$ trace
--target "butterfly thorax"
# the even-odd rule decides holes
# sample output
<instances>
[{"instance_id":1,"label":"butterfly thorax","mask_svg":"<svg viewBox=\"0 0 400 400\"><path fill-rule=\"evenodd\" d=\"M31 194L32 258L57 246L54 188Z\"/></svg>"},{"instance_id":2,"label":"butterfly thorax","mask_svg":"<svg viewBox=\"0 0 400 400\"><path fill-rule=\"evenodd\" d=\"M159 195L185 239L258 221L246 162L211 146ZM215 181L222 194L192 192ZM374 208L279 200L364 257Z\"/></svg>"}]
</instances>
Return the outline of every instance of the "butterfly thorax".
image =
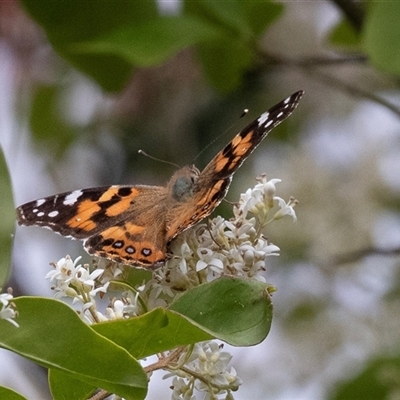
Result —
<instances>
[{"instance_id":1,"label":"butterfly thorax","mask_svg":"<svg viewBox=\"0 0 400 400\"><path fill-rule=\"evenodd\" d=\"M194 165L190 165L182 168L175 172L168 184L168 191L174 200L180 202L187 201L193 194L193 190L200 174L200 172Z\"/></svg>"}]
</instances>

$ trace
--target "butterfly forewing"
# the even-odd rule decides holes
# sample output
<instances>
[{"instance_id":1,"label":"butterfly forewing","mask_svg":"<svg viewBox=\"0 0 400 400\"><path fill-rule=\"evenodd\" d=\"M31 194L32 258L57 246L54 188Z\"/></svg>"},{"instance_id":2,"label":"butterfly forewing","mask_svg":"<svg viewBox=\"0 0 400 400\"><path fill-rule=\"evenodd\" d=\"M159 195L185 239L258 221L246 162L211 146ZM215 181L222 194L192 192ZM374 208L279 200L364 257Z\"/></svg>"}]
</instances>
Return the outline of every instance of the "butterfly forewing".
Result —
<instances>
[{"instance_id":1,"label":"butterfly forewing","mask_svg":"<svg viewBox=\"0 0 400 400\"><path fill-rule=\"evenodd\" d=\"M299 91L272 107L238 133L229 144L213 158L200 174L197 182L193 190L193 201L180 207L168 231L167 236L170 240L187 228L195 224L210 214L215 209L225 196L229 188L234 173L249 155L268 134L274 128L290 116L297 106L303 94L303 91Z\"/></svg>"},{"instance_id":2,"label":"butterfly forewing","mask_svg":"<svg viewBox=\"0 0 400 400\"><path fill-rule=\"evenodd\" d=\"M17 208L18 223L22 225L35 225L48 228L65 236L83 240L88 253L130 265L139 265L147 268L161 266L166 257L168 243L181 232L197 223L210 214L226 195L234 172L272 129L288 117L297 106L303 92L299 91L274 106L246 127L221 151L216 155L200 174L195 167L185 167L175 173L167 187L141 186L112 186L72 191L29 202Z\"/></svg>"},{"instance_id":3,"label":"butterfly forewing","mask_svg":"<svg viewBox=\"0 0 400 400\"><path fill-rule=\"evenodd\" d=\"M110 186L106 187L93 188L62 193L57 195L51 196L27 203L17 208L18 223L22 225L35 225L49 228L65 236L69 236L79 239L85 239L89 236L101 231L110 226L117 224L125 219L126 215L138 193L138 188L131 186Z\"/></svg>"},{"instance_id":4,"label":"butterfly forewing","mask_svg":"<svg viewBox=\"0 0 400 400\"><path fill-rule=\"evenodd\" d=\"M241 166L244 161L258 145L269 133L273 129L291 115L297 106L303 94L303 91L298 91L279 103L272 107L258 118L249 124L236 135L231 142L226 145L211 161L204 169L201 173L198 182L200 189L206 187L205 182L218 181L230 176ZM213 187L209 187L208 190L213 190Z\"/></svg>"}]
</instances>

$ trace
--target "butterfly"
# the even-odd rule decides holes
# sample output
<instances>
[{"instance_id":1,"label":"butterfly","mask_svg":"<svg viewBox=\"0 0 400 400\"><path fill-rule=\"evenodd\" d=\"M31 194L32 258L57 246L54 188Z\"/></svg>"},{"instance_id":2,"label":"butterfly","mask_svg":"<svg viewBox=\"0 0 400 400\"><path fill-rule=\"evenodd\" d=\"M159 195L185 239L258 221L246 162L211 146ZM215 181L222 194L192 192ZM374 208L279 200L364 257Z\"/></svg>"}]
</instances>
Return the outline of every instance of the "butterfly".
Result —
<instances>
[{"instance_id":1,"label":"butterfly","mask_svg":"<svg viewBox=\"0 0 400 400\"><path fill-rule=\"evenodd\" d=\"M167 258L168 244L179 234L211 214L226 195L234 173L268 133L275 127L291 115L303 95L303 91L298 91L272 107L238 133L209 163L202 171L191 165L183 167L175 172L166 186L156 186L136 185L132 186L118 185L77 190L51 196L26 203L17 208L17 218L20 225L34 225L48 228L64 236L84 241L84 248L90 254L128 265L149 268L157 268L163 265Z\"/></svg>"}]
</instances>

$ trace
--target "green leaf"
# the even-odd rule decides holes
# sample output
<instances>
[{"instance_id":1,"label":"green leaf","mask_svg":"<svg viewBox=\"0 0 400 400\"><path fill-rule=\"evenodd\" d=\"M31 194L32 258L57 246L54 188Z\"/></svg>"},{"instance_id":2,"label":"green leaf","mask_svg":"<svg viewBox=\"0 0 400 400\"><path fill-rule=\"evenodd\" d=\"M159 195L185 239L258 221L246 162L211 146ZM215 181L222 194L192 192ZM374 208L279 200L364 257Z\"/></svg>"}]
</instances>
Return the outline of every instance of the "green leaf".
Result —
<instances>
[{"instance_id":1,"label":"green leaf","mask_svg":"<svg viewBox=\"0 0 400 400\"><path fill-rule=\"evenodd\" d=\"M240 83L240 76L254 59L255 41L282 12L284 6L267 1L259 2L237 0L225 2L213 2L201 0L185 2L182 15L168 16L160 15L155 1L96 0L96 2L87 0L51 1L21 0L27 11L45 30L49 39L56 51L74 66L91 77L106 90L113 91L120 90L125 84L135 68L155 65L162 62L184 48L194 45L207 43L210 48L210 53L207 57L203 54L202 59L209 62L204 69L209 72L212 83L222 90L231 90ZM219 62L224 61L226 54L232 63L224 62L221 75L216 76ZM221 40L227 48L220 48ZM235 47L237 55L232 54ZM209 65L213 56L213 65Z\"/></svg>"},{"instance_id":2,"label":"green leaf","mask_svg":"<svg viewBox=\"0 0 400 400\"><path fill-rule=\"evenodd\" d=\"M127 350L138 359L179 346L188 345L214 338L220 339L237 346L249 346L261 342L268 334L272 318L272 304L267 291L268 285L254 281L246 281L242 279L220 279L213 282L204 284L185 293L171 305L169 310L159 308L138 317L126 320L106 322L92 326L94 330Z\"/></svg>"},{"instance_id":3,"label":"green leaf","mask_svg":"<svg viewBox=\"0 0 400 400\"><path fill-rule=\"evenodd\" d=\"M17 321L20 326L17 328L5 320L0 320L0 346L10 350L47 368L56 369L88 384L101 388L129 399L143 399L147 391L147 377L140 365L126 350L100 335L82 321L74 311L67 305L57 300L32 297L21 297L13 300L17 308L19 315Z\"/></svg>"},{"instance_id":4,"label":"green leaf","mask_svg":"<svg viewBox=\"0 0 400 400\"><path fill-rule=\"evenodd\" d=\"M6 282L9 276L11 267L11 258L12 236L15 225L15 212L10 179L8 170L4 156L0 148L0 188L1 192L0 201L0 273L0 289L4 290L3 286Z\"/></svg>"},{"instance_id":5,"label":"green leaf","mask_svg":"<svg viewBox=\"0 0 400 400\"><path fill-rule=\"evenodd\" d=\"M185 318L173 312L161 308L157 308L148 313L138 317L125 320L105 322L92 327L100 334L108 338L127 350L135 357L139 359L154 354L181 346L212 339L213 336L194 325Z\"/></svg>"},{"instance_id":6,"label":"green leaf","mask_svg":"<svg viewBox=\"0 0 400 400\"><path fill-rule=\"evenodd\" d=\"M206 75L212 85L222 92L228 92L233 90L241 84L244 72L248 70L255 60L255 56L251 48L243 42L234 42L231 40L221 40L205 43L197 46L197 54Z\"/></svg>"},{"instance_id":7,"label":"green leaf","mask_svg":"<svg viewBox=\"0 0 400 400\"><path fill-rule=\"evenodd\" d=\"M359 51L361 46L360 41L360 35L354 28L347 20L343 20L343 21L336 25L330 33L328 37L329 42L333 45L337 47L343 48L343 47L347 50L355 51Z\"/></svg>"},{"instance_id":8,"label":"green leaf","mask_svg":"<svg viewBox=\"0 0 400 400\"><path fill-rule=\"evenodd\" d=\"M208 24L215 24L221 31L220 35L206 42L201 42L196 46L198 58L207 77L213 86L222 92L228 92L234 90L241 84L245 72L251 69L257 59L256 40L265 30L282 12L284 6L268 2L246 2L235 0L231 0L227 2L213 2L201 0L191 0L185 2L185 12L202 19Z\"/></svg>"},{"instance_id":9,"label":"green leaf","mask_svg":"<svg viewBox=\"0 0 400 400\"><path fill-rule=\"evenodd\" d=\"M113 54L120 57L135 66L146 67L161 63L179 51L192 45L201 42L212 39L218 35L218 29L206 24L203 22L194 18L186 17L159 17L143 23L135 24L128 26L121 26L116 30L94 40L72 44L67 48L71 54Z\"/></svg>"},{"instance_id":10,"label":"green leaf","mask_svg":"<svg viewBox=\"0 0 400 400\"><path fill-rule=\"evenodd\" d=\"M142 285L147 282L152 278L152 271L147 269L147 270L140 268L135 268L127 267L129 268L125 268L123 276L121 283L125 283L131 287L134 288L134 287ZM114 281L115 284L118 285L118 281Z\"/></svg>"},{"instance_id":11,"label":"green leaf","mask_svg":"<svg viewBox=\"0 0 400 400\"><path fill-rule=\"evenodd\" d=\"M94 79L106 90L113 91L120 90L126 83L132 74L133 68L132 64L113 52L108 52L104 54L78 53L73 50L73 44L88 42L120 30L123 25L128 28L133 25L138 25L158 16L157 6L155 1L148 0L144 1L106 0L75 0L61 1L45 0L41 1L29 0L20 0L28 13L44 28L49 40L57 52L74 66ZM130 38L134 44L135 38Z\"/></svg>"},{"instance_id":12,"label":"green leaf","mask_svg":"<svg viewBox=\"0 0 400 400\"><path fill-rule=\"evenodd\" d=\"M48 378L51 392L52 396L54 400L68 400L72 399L77 400L84 400L88 399L93 392L97 387L82 381L71 375L63 373L61 370L55 369L50 369Z\"/></svg>"},{"instance_id":13,"label":"green leaf","mask_svg":"<svg viewBox=\"0 0 400 400\"><path fill-rule=\"evenodd\" d=\"M111 1L105 0L56 2L48 0L37 2L33 0L22 0L23 4L34 19L44 27L50 41L56 50L74 66L89 75L107 90L114 91L122 88L131 74L134 68L158 64L182 49L199 42L210 39L218 33L218 29L195 18L183 16L172 17L160 16L154 1L131 2L122 0Z\"/></svg>"},{"instance_id":14,"label":"green leaf","mask_svg":"<svg viewBox=\"0 0 400 400\"><path fill-rule=\"evenodd\" d=\"M277 18L281 16L284 10L284 5L276 3L269 1L249 1L245 2L241 1L241 3L244 8L244 12L246 16L246 20L249 27L252 31L255 36L259 36L265 32L266 28L272 24Z\"/></svg>"},{"instance_id":15,"label":"green leaf","mask_svg":"<svg viewBox=\"0 0 400 400\"><path fill-rule=\"evenodd\" d=\"M186 0L184 4L184 12L202 19L208 24L214 24L225 31L225 38L233 38L234 40L240 38L244 41L252 40L257 36L263 33L268 26L280 15L283 10L283 5L273 3L269 1L258 2L254 1L230 0L222 2L203 0Z\"/></svg>"},{"instance_id":16,"label":"green leaf","mask_svg":"<svg viewBox=\"0 0 400 400\"><path fill-rule=\"evenodd\" d=\"M27 400L25 397L10 389L5 387L0 386L0 399L15 400Z\"/></svg>"},{"instance_id":17,"label":"green leaf","mask_svg":"<svg viewBox=\"0 0 400 400\"><path fill-rule=\"evenodd\" d=\"M339 384L337 388L331 392L330 400L337 400L360 399L365 400L388 399L392 398L395 393L399 391L398 379L400 372L400 357L388 357L386 358L373 359L359 375Z\"/></svg>"},{"instance_id":18,"label":"green leaf","mask_svg":"<svg viewBox=\"0 0 400 400\"><path fill-rule=\"evenodd\" d=\"M201 285L185 293L170 305L169 309L183 315L195 324L217 338L235 346L249 346L257 344L264 340L269 332L272 320L272 304L268 290L268 285L261 282L234 278L222 278L212 282Z\"/></svg>"},{"instance_id":19,"label":"green leaf","mask_svg":"<svg viewBox=\"0 0 400 400\"><path fill-rule=\"evenodd\" d=\"M60 154L75 138L74 131L62 118L62 112L60 103L61 87L57 85L44 85L36 87L32 100L29 118L30 122L30 126L34 137L41 145L45 144L47 149L51 148L52 153Z\"/></svg>"},{"instance_id":20,"label":"green leaf","mask_svg":"<svg viewBox=\"0 0 400 400\"><path fill-rule=\"evenodd\" d=\"M363 28L363 47L365 51L370 57L371 62L379 69L393 74L400 75L400 26L399 22L400 10L400 2L396 1L390 2L369 2L367 9L367 13Z\"/></svg>"}]
</instances>

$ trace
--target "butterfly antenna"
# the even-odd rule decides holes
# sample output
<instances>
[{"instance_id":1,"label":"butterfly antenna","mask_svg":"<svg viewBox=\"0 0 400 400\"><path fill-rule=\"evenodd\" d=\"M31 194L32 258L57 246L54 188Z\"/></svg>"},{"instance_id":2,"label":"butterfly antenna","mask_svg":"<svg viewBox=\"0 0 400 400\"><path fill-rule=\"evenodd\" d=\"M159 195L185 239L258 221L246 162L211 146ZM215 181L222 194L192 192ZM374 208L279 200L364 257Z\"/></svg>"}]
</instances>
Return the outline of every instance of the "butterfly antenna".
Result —
<instances>
[{"instance_id":1,"label":"butterfly antenna","mask_svg":"<svg viewBox=\"0 0 400 400\"><path fill-rule=\"evenodd\" d=\"M204 147L197 155L194 160L194 161L198 159L201 154L202 154L218 140L234 127L237 122L237 121L233 123L226 129L220 134L217 136ZM247 115L247 114L249 110L245 108L239 118L240 119Z\"/></svg>"},{"instance_id":2,"label":"butterfly antenna","mask_svg":"<svg viewBox=\"0 0 400 400\"><path fill-rule=\"evenodd\" d=\"M138 153L151 159L155 161L156 161L171 165L179 169L181 167L176 164L165 160L164 160L157 158L148 154L144 151L140 149L139 148Z\"/></svg>"}]
</instances>

